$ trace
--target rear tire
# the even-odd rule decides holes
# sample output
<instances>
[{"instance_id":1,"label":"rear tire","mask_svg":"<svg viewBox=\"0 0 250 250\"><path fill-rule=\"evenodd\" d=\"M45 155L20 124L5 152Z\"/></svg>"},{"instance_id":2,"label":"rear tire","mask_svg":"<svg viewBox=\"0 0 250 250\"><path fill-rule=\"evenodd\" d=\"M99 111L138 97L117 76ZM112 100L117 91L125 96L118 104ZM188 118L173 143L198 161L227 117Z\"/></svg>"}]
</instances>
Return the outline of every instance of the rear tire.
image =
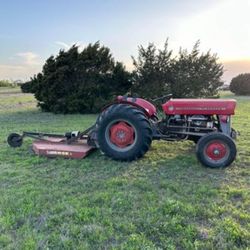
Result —
<instances>
[{"instance_id":1,"label":"rear tire","mask_svg":"<svg viewBox=\"0 0 250 250\"><path fill-rule=\"evenodd\" d=\"M197 144L196 149L196 154L198 159L204 166L212 168L223 168L228 166L235 160L237 151L236 146L233 140L228 136L224 134L215 132L217 133L211 133L201 137Z\"/></svg>"},{"instance_id":2,"label":"rear tire","mask_svg":"<svg viewBox=\"0 0 250 250\"><path fill-rule=\"evenodd\" d=\"M99 117L97 121L97 137L99 146L101 150L108 156L115 160L126 161L131 161L141 157L147 152L151 144L152 140L152 131L151 126L149 121L145 115L142 111L130 105L120 104L114 104L102 112Z\"/></svg>"}]
</instances>

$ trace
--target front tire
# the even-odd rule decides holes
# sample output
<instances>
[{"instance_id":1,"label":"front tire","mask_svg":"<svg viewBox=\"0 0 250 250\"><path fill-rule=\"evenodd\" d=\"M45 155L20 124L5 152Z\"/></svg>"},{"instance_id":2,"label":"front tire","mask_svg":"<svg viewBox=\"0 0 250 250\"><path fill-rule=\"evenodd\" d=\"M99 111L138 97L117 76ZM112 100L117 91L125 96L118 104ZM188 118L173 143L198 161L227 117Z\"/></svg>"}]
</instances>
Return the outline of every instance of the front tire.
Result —
<instances>
[{"instance_id":1,"label":"front tire","mask_svg":"<svg viewBox=\"0 0 250 250\"><path fill-rule=\"evenodd\" d=\"M152 140L152 130L149 121L143 112L137 108L130 105L120 104L114 104L103 111L97 121L97 133L98 143L101 150L108 156L115 160L127 161L131 161L141 157L147 152L151 144Z\"/></svg>"},{"instance_id":2,"label":"front tire","mask_svg":"<svg viewBox=\"0 0 250 250\"><path fill-rule=\"evenodd\" d=\"M217 133L211 133L201 137L197 144L196 149L196 154L198 159L204 166L212 168L223 168L228 166L235 160L237 151L236 146L233 140L228 136L224 134L215 132Z\"/></svg>"}]
</instances>

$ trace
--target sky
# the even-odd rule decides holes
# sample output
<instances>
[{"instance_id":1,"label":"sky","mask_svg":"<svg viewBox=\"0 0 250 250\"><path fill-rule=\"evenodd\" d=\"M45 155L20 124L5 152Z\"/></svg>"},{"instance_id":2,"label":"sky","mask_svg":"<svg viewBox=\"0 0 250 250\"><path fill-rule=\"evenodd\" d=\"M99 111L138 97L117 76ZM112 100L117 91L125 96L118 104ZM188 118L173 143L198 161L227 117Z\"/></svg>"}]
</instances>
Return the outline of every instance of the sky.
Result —
<instances>
[{"instance_id":1,"label":"sky","mask_svg":"<svg viewBox=\"0 0 250 250\"><path fill-rule=\"evenodd\" d=\"M232 78L240 73L250 72L250 0L143 0L70 0L7 0L0 0L0 79L27 80L36 73L40 72L45 61L49 56L57 54L60 49L67 49L73 44L77 44L81 47L97 41L104 45L109 47L116 60L121 61L125 64L128 70L132 70L132 61L131 56L137 56L139 45L147 46L148 42L154 42L158 48L162 48L165 41L169 37L169 47L177 54L180 47L190 49L198 39L201 43L200 47L202 52L209 50L219 56L219 61L223 63L225 72L222 79L228 84Z\"/></svg>"}]
</instances>

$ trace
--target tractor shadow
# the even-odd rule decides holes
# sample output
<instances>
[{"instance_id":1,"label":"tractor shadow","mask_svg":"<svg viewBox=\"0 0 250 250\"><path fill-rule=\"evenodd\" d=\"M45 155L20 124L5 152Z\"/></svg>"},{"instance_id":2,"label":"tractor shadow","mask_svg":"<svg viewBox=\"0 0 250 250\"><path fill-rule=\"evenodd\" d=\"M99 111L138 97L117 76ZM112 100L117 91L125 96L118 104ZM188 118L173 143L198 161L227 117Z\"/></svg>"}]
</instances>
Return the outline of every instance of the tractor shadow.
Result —
<instances>
[{"instance_id":1,"label":"tractor shadow","mask_svg":"<svg viewBox=\"0 0 250 250\"><path fill-rule=\"evenodd\" d=\"M6 143L6 139L9 133L14 132L19 132L23 130L50 132L60 132L64 133L68 130L77 129L82 130L90 125L95 121L96 115L57 115L50 113L45 113L34 110L22 111L1 114L2 130L0 138L3 143L2 151L4 159L8 162L9 156L11 154L16 163L23 165L25 167L29 167L35 176L37 175L36 169L46 168L53 169L59 176L61 172L66 171L70 176L75 173L79 183L82 181L97 180L102 182L109 179L118 178L124 179L130 182L136 181L143 178L148 183L152 182L156 184L167 181L182 186L183 180L187 187L191 183L218 185L226 178L227 173L227 169L211 169L203 167L196 158L195 153L195 144L189 141L179 142L154 141L150 149L142 158L132 162L117 162L105 156L98 150L92 153L86 158L82 160L69 160L61 158L49 159L29 154L31 139L26 141L21 149L10 149ZM67 169L71 169L69 174ZM18 127L19 131L15 131ZM19 163L23 160L23 164Z\"/></svg>"},{"instance_id":2,"label":"tractor shadow","mask_svg":"<svg viewBox=\"0 0 250 250\"><path fill-rule=\"evenodd\" d=\"M135 178L144 176L149 182L153 182L157 187L160 182L169 182L174 183L175 186L183 186L183 182L187 188L189 186L195 189L194 184L207 186L210 187L220 187L222 182L227 180L227 171L231 169L234 165L233 163L231 167L225 168L213 169L205 167L199 163L196 157L195 143L189 141L181 142L169 142L157 141L152 144L151 149L147 152L143 158L131 163L130 164L125 171L125 175Z\"/></svg>"}]
</instances>

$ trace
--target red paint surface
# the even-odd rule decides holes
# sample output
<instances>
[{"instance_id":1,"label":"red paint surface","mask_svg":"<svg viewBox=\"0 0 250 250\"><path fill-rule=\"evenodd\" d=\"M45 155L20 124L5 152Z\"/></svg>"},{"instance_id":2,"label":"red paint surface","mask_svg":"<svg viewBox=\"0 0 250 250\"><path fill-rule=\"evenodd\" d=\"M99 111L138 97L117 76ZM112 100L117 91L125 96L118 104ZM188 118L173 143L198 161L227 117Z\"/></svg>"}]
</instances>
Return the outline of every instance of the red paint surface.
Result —
<instances>
[{"instance_id":1,"label":"red paint surface","mask_svg":"<svg viewBox=\"0 0 250 250\"><path fill-rule=\"evenodd\" d=\"M235 110L236 105L236 101L233 99L172 99L162 105L162 107L165 113L169 115L173 115L178 114L182 115L193 114L214 115L216 114L219 115L233 115Z\"/></svg>"},{"instance_id":2,"label":"red paint surface","mask_svg":"<svg viewBox=\"0 0 250 250\"><path fill-rule=\"evenodd\" d=\"M156 114L156 108L153 104L146 100L141 98L134 98L130 97L118 96L117 99L119 102L123 103L129 103L133 105L138 106L144 109L145 111L148 115L150 117Z\"/></svg>"},{"instance_id":3,"label":"red paint surface","mask_svg":"<svg viewBox=\"0 0 250 250\"><path fill-rule=\"evenodd\" d=\"M207 156L213 160L219 160L226 156L227 150L224 144L219 141L215 141L215 142L210 143L206 148L205 152ZM214 152L217 151L217 153Z\"/></svg>"},{"instance_id":4,"label":"red paint surface","mask_svg":"<svg viewBox=\"0 0 250 250\"><path fill-rule=\"evenodd\" d=\"M60 138L51 138L51 141L47 141L39 140L33 142L32 147L34 151L37 155L40 155L50 157L55 157L59 156L61 157L68 158L81 159L87 156L90 151L94 149L94 148L88 145L87 144L86 140L77 141L72 143L73 144L68 144Z\"/></svg>"},{"instance_id":5,"label":"red paint surface","mask_svg":"<svg viewBox=\"0 0 250 250\"><path fill-rule=\"evenodd\" d=\"M126 123L121 121L121 122L118 123L114 125L110 128L110 141L117 146L121 148L125 148L126 146L131 145L134 141L134 129Z\"/></svg>"}]
</instances>

